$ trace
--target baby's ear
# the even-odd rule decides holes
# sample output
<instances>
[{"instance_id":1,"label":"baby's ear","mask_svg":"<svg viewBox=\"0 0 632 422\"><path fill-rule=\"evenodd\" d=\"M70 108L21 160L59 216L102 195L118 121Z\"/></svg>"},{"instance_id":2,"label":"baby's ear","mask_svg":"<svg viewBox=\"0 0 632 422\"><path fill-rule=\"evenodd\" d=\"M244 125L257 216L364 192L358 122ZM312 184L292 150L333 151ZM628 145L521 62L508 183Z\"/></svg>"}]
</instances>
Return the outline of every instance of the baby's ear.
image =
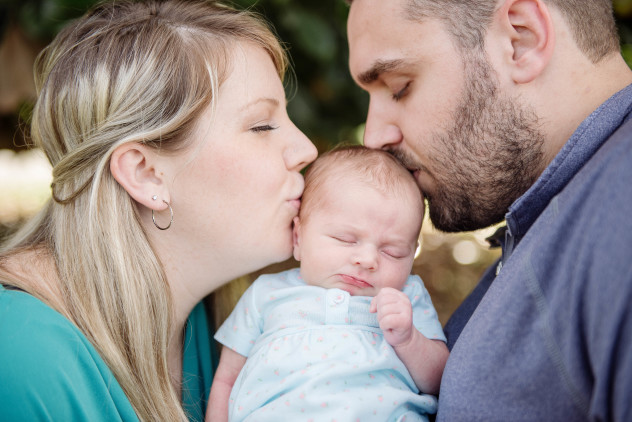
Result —
<instances>
[{"instance_id":1,"label":"baby's ear","mask_svg":"<svg viewBox=\"0 0 632 422\"><path fill-rule=\"evenodd\" d=\"M293 254L294 258L298 261L300 261L300 219L297 215L293 220Z\"/></svg>"}]
</instances>

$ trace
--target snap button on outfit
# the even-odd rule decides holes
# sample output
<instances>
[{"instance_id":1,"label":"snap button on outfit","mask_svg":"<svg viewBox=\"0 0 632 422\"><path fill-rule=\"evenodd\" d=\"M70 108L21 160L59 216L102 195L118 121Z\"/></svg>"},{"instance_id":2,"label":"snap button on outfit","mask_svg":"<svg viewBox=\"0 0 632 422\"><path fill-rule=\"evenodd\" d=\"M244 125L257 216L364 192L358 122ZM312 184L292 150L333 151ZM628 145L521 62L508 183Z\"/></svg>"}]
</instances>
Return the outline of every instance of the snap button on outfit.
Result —
<instances>
[{"instance_id":1,"label":"snap button on outfit","mask_svg":"<svg viewBox=\"0 0 632 422\"><path fill-rule=\"evenodd\" d=\"M349 319L350 294L347 292L336 288L328 289L325 295L325 323L330 324L340 324L347 323Z\"/></svg>"}]
</instances>

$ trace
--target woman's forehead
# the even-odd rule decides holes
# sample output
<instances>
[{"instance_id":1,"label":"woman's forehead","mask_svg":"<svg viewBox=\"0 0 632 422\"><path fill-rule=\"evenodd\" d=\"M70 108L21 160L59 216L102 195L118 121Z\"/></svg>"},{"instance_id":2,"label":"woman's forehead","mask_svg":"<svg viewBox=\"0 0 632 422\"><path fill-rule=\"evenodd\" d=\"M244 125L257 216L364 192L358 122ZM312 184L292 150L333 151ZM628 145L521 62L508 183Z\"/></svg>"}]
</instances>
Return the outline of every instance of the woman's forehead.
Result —
<instances>
[{"instance_id":1,"label":"woman's forehead","mask_svg":"<svg viewBox=\"0 0 632 422\"><path fill-rule=\"evenodd\" d=\"M220 97L224 91L232 96L240 93L244 103L249 103L265 97L274 98L278 101L280 101L279 97L285 99L285 94L281 80L273 61L267 51L260 47L248 42L237 43L232 50L230 56L229 74L225 81L220 89Z\"/></svg>"}]
</instances>

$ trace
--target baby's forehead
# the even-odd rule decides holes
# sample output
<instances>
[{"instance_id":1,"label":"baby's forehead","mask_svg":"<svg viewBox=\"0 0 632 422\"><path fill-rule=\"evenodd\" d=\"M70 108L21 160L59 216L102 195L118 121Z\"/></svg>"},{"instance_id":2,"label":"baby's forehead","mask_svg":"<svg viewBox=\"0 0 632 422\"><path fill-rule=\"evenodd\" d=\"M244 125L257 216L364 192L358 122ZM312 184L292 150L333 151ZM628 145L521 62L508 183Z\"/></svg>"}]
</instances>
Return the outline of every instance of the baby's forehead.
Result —
<instances>
[{"instance_id":1,"label":"baby's forehead","mask_svg":"<svg viewBox=\"0 0 632 422\"><path fill-rule=\"evenodd\" d=\"M323 174L318 184L311 194L317 197L319 195L327 197L334 193L354 191L360 189L364 189L377 192L387 200L391 200L401 201L409 206L413 203L423 204L423 197L420 190L412 176L405 174L389 175L388 177L380 176L376 176L375 173L356 171L346 171L343 169L339 168L331 170L328 174Z\"/></svg>"},{"instance_id":2,"label":"baby's forehead","mask_svg":"<svg viewBox=\"0 0 632 422\"><path fill-rule=\"evenodd\" d=\"M375 190L380 193L386 198L402 202L402 207L410 207L418 212L422 219L425 208L422 194L412 174L397 161L395 157L384 151L370 149L356 146L331 151L318 158L306 172L306 183L300 217L304 218L309 212L325 205L333 192L338 193L365 186Z\"/></svg>"},{"instance_id":3,"label":"baby's forehead","mask_svg":"<svg viewBox=\"0 0 632 422\"><path fill-rule=\"evenodd\" d=\"M361 177L357 174L347 175L340 174L336 176L326 178L310 192L309 198L303 202L301 210L301 217L304 218L311 213L320 211L333 210L339 213L349 214L352 221L356 209L370 207L375 209L377 213L386 206L387 201L391 205L389 209L393 209L393 205L403 213L411 211L418 214L420 223L424 215L424 203L420 192L416 184L403 182L395 185L377 183L373 180ZM416 229L412 226L411 231ZM353 201L351 205L347 202Z\"/></svg>"}]
</instances>

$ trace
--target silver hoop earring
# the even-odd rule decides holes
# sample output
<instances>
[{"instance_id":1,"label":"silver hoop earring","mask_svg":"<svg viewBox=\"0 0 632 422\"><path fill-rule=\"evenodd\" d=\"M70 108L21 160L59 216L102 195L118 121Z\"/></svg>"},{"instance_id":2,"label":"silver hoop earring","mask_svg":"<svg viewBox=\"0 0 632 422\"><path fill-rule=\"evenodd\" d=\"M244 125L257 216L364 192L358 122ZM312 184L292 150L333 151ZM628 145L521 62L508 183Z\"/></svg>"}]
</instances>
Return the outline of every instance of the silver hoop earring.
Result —
<instances>
[{"instance_id":1,"label":"silver hoop earring","mask_svg":"<svg viewBox=\"0 0 632 422\"><path fill-rule=\"evenodd\" d=\"M162 200L168 206L170 213L170 221L168 225L164 227L159 226L156 221L155 218L154 214L154 210L152 210L152 219L154 226L160 230L166 230L170 228L173 222L173 210L169 202Z\"/></svg>"}]
</instances>

